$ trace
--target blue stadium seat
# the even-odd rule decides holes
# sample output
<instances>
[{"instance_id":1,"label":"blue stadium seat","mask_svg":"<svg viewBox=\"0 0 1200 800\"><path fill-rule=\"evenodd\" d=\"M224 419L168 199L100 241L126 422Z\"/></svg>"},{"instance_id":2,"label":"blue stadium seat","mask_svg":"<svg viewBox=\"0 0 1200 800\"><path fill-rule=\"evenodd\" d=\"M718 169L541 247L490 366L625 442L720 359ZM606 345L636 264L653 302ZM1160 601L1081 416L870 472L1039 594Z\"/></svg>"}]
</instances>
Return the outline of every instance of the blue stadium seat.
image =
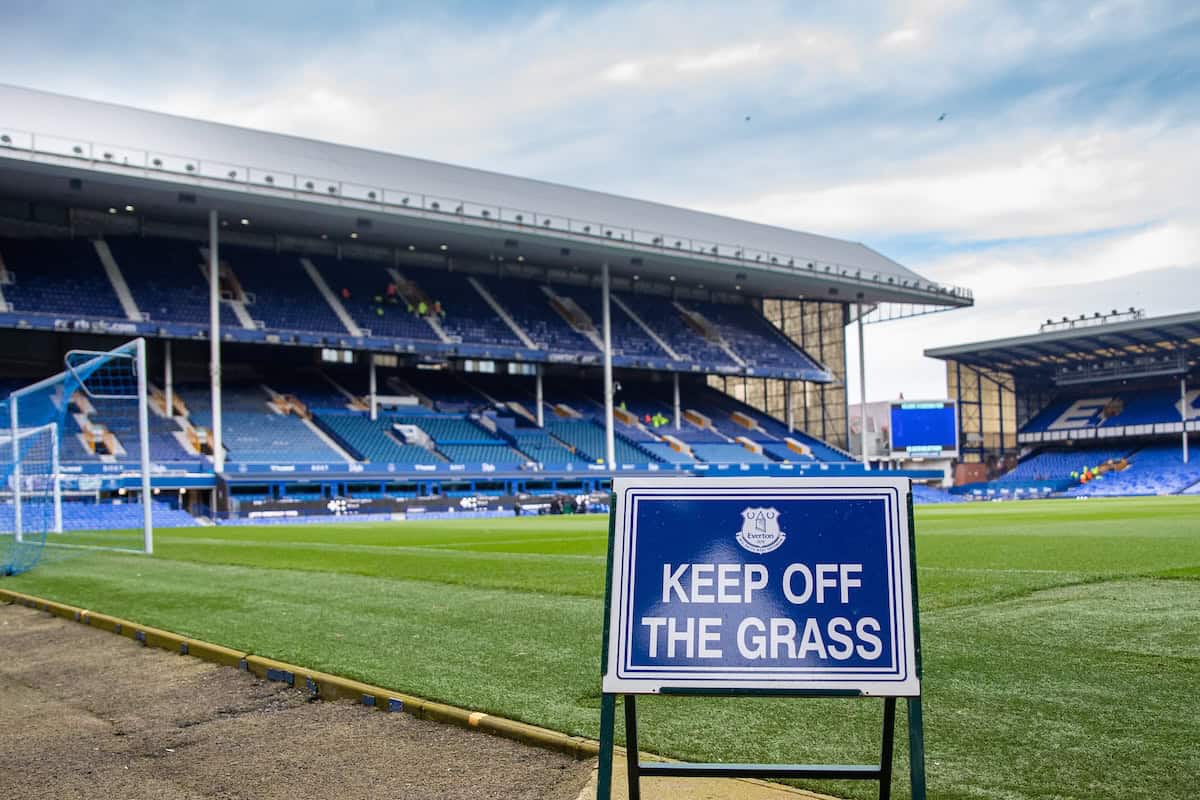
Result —
<instances>
[{"instance_id":1,"label":"blue stadium seat","mask_svg":"<svg viewBox=\"0 0 1200 800\"><path fill-rule=\"evenodd\" d=\"M89 318L126 319L125 313L105 272L91 241L80 239L67 240L51 239L0 239L0 253L14 282L4 287L4 296L15 310L61 315L70 319Z\"/></svg>"}]
</instances>

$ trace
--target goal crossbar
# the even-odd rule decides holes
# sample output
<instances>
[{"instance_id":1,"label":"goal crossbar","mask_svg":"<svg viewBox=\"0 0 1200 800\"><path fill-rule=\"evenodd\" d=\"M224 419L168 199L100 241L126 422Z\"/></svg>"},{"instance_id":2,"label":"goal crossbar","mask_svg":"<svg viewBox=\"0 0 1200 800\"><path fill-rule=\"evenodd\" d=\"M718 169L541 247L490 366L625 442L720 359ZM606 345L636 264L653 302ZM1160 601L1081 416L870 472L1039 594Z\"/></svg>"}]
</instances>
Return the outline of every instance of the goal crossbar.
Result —
<instances>
[{"instance_id":1,"label":"goal crossbar","mask_svg":"<svg viewBox=\"0 0 1200 800\"><path fill-rule=\"evenodd\" d=\"M11 392L8 399L10 428L8 433L13 461L13 503L15 540L22 543L24 532L20 441L24 438L49 428L51 432L52 471L51 482L54 499L54 532L62 532L61 481L59 462L60 435L57 422L26 428L20 426L21 398L60 385L67 386L72 379L84 393L96 399L136 399L138 411L139 452L143 517L143 551L148 554L153 553L153 537L148 394L147 388L146 345L144 338L139 338L109 351L71 350L64 357L64 371ZM129 359L136 379L136 394L113 394L91 391L87 378L114 359ZM64 387L63 407L64 413L70 398ZM73 363L76 357L87 358L81 363Z\"/></svg>"}]
</instances>

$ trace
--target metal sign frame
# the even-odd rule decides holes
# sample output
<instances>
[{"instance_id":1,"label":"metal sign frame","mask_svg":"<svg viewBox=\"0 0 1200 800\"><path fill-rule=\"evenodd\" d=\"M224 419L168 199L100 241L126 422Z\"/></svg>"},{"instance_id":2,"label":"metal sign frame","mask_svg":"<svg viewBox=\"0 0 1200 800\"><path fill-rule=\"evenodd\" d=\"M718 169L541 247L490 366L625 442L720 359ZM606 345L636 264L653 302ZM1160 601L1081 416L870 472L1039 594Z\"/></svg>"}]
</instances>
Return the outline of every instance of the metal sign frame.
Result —
<instances>
[{"instance_id":1,"label":"metal sign frame","mask_svg":"<svg viewBox=\"0 0 1200 800\"><path fill-rule=\"evenodd\" d=\"M879 798L890 798L896 703L903 696L907 704L911 786L913 800L925 800L924 741L920 689L921 663L911 484L907 478L871 477L827 478L663 478L658 477L614 478L611 506L602 655L601 740L597 798L611 797L616 698L624 698L629 797L638 800L641 776L847 779L879 781ZM821 513L851 500L869 517L881 509L883 518L867 533L847 529L833 547L884 531L882 566L875 574L885 576L887 602L894 611L887 639L893 646L890 675L869 674L856 666L794 669L774 667L772 675L740 665L719 664L698 676L696 666L673 664L665 657L651 665L631 661L630 652L635 648L630 616L637 603L635 596L639 509L642 503L664 503L719 502L712 510L744 503L751 512L774 500L780 503L833 503L819 508ZM643 763L638 756L636 694L709 696L878 697L885 700L879 764L856 765ZM760 527L761 543L739 541L747 564L782 546L779 525ZM710 524L711 515L693 509L687 512ZM666 604L668 571L664 569L662 602ZM736 546L722 552L725 559L738 551ZM697 544L679 544L682 554ZM639 653L643 662L656 651ZM659 629L651 627L656 642Z\"/></svg>"}]
</instances>

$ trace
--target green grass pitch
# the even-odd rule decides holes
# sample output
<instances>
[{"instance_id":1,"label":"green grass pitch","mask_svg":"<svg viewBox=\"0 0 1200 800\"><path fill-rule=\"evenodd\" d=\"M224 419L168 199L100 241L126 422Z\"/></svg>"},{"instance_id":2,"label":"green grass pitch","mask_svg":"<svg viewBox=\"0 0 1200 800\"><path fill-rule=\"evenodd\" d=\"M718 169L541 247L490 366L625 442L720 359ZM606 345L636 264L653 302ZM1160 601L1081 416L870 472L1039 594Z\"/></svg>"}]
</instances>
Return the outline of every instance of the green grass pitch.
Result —
<instances>
[{"instance_id":1,"label":"green grass pitch","mask_svg":"<svg viewBox=\"0 0 1200 800\"><path fill-rule=\"evenodd\" d=\"M938 798L1181 798L1194 796L1200 781L1200 497L919 506L917 532L930 796ZM158 531L154 557L92 551L54 559L0 585L404 691L593 738L598 734L600 639L606 536L605 519L563 517L370 525L209 528ZM647 698L639 703L643 748L685 759L802 762L868 762L876 758L881 700ZM872 785L822 783L815 787L848 797L872 797ZM908 776L901 768L895 784L902 797Z\"/></svg>"}]
</instances>

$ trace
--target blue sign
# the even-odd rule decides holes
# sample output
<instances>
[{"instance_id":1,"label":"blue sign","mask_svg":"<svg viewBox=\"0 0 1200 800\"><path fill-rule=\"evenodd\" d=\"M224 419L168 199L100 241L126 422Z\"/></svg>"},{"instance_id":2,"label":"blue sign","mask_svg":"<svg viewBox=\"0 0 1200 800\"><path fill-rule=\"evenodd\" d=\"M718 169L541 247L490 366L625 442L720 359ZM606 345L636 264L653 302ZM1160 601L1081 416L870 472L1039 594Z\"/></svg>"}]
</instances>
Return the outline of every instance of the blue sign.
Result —
<instances>
[{"instance_id":1,"label":"blue sign","mask_svg":"<svg viewBox=\"0 0 1200 800\"><path fill-rule=\"evenodd\" d=\"M785 478L678 478L616 477L607 659L602 691L615 694L652 693L667 688L813 691L835 690L887 696L919 696L907 507L910 480L896 477Z\"/></svg>"}]
</instances>

